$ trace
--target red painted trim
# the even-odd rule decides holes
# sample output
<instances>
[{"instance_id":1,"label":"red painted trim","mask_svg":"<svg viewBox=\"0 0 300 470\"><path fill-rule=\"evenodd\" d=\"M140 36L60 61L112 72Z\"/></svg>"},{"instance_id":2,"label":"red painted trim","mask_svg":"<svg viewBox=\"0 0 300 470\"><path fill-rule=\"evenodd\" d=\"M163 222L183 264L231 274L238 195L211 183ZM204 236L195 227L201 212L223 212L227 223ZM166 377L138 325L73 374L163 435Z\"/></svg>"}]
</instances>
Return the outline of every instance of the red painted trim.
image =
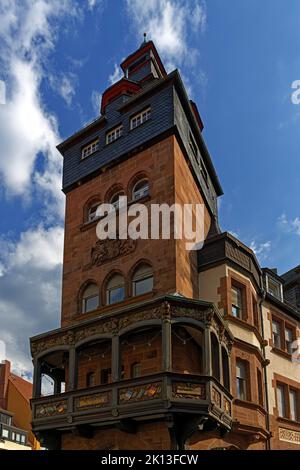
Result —
<instances>
[{"instance_id":1,"label":"red painted trim","mask_svg":"<svg viewBox=\"0 0 300 470\"><path fill-rule=\"evenodd\" d=\"M121 95L127 93L125 92L130 92L134 94L138 93L140 91L141 87L136 83L134 83L130 81L123 77L123 78L114 84L105 91L102 96L101 107L101 113L103 114L108 103L112 101Z\"/></svg>"},{"instance_id":2,"label":"red painted trim","mask_svg":"<svg viewBox=\"0 0 300 470\"><path fill-rule=\"evenodd\" d=\"M192 107L194 114L200 129L200 132L202 132L204 125L199 113L196 103L191 100L190 99L190 103Z\"/></svg>"},{"instance_id":3,"label":"red painted trim","mask_svg":"<svg viewBox=\"0 0 300 470\"><path fill-rule=\"evenodd\" d=\"M167 75L166 71L154 44L152 41L148 41L136 51L125 59L120 65L123 71L124 71L134 62L148 50L152 50L152 51L161 71L162 75L165 76Z\"/></svg>"}]
</instances>

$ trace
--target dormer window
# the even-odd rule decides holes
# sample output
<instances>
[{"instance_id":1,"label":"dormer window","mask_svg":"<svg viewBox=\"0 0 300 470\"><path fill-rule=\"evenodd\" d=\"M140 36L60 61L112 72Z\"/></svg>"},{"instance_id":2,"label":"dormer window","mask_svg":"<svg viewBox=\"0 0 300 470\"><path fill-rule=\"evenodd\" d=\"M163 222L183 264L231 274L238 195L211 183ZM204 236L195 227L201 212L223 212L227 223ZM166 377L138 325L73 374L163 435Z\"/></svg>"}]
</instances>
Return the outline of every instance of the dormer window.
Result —
<instances>
[{"instance_id":1,"label":"dormer window","mask_svg":"<svg viewBox=\"0 0 300 470\"><path fill-rule=\"evenodd\" d=\"M81 158L84 159L97 151L99 147L99 139L96 139L88 144L82 148L82 151Z\"/></svg>"},{"instance_id":2,"label":"dormer window","mask_svg":"<svg viewBox=\"0 0 300 470\"><path fill-rule=\"evenodd\" d=\"M123 132L123 125L121 125L113 129L106 134L106 144L108 144L116 140L122 136Z\"/></svg>"},{"instance_id":3,"label":"dormer window","mask_svg":"<svg viewBox=\"0 0 300 470\"><path fill-rule=\"evenodd\" d=\"M133 116L130 121L130 128L131 130L134 129L139 126L145 122L150 119L151 113L151 107L148 107L141 112Z\"/></svg>"},{"instance_id":4,"label":"dormer window","mask_svg":"<svg viewBox=\"0 0 300 470\"><path fill-rule=\"evenodd\" d=\"M282 287L281 283L276 280L268 275L266 277L266 284L267 292L279 300L283 301L282 300L283 296L282 295Z\"/></svg>"}]
</instances>

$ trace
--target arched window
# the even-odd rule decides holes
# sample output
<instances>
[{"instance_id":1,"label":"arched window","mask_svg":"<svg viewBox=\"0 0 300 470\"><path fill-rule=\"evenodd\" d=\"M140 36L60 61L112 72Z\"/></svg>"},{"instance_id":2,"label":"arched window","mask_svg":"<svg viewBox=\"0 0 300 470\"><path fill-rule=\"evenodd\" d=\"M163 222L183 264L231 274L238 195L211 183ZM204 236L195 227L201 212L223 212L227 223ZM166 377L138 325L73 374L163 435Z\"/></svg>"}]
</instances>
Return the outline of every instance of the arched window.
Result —
<instances>
[{"instance_id":1,"label":"arched window","mask_svg":"<svg viewBox=\"0 0 300 470\"><path fill-rule=\"evenodd\" d=\"M125 196L125 194L124 190L121 190L113 194L113 196L111 197L109 202L114 206L115 210L118 210L119 208L119 200L120 196Z\"/></svg>"},{"instance_id":2,"label":"arched window","mask_svg":"<svg viewBox=\"0 0 300 470\"><path fill-rule=\"evenodd\" d=\"M139 180L134 186L132 192L132 200L135 201L140 199L148 195L149 195L149 181L146 179L141 179L143 180Z\"/></svg>"},{"instance_id":3,"label":"arched window","mask_svg":"<svg viewBox=\"0 0 300 470\"><path fill-rule=\"evenodd\" d=\"M95 373L93 372L89 372L86 377L86 385L87 387L91 387L95 386Z\"/></svg>"},{"instance_id":4,"label":"arched window","mask_svg":"<svg viewBox=\"0 0 300 470\"><path fill-rule=\"evenodd\" d=\"M227 352L223 346L222 349L222 363L223 379L223 383L224 387L228 390L230 389L229 368L229 360Z\"/></svg>"},{"instance_id":5,"label":"arched window","mask_svg":"<svg viewBox=\"0 0 300 470\"><path fill-rule=\"evenodd\" d=\"M131 365L131 378L136 378L141 376L141 364L140 362L136 362Z\"/></svg>"},{"instance_id":6,"label":"arched window","mask_svg":"<svg viewBox=\"0 0 300 470\"><path fill-rule=\"evenodd\" d=\"M213 377L214 377L218 380L220 380L220 369L219 350L219 343L217 338L215 334L211 333L211 349L212 367L212 371Z\"/></svg>"},{"instance_id":7,"label":"arched window","mask_svg":"<svg viewBox=\"0 0 300 470\"><path fill-rule=\"evenodd\" d=\"M87 286L84 290L82 296L82 313L86 313L91 311L94 310L99 307L99 294L98 287L95 283L91 283L87 285Z\"/></svg>"},{"instance_id":8,"label":"arched window","mask_svg":"<svg viewBox=\"0 0 300 470\"><path fill-rule=\"evenodd\" d=\"M134 296L140 295L149 292L153 291L153 272L151 266L145 263L143 263L138 266L134 272L132 280L132 292Z\"/></svg>"},{"instance_id":9,"label":"arched window","mask_svg":"<svg viewBox=\"0 0 300 470\"><path fill-rule=\"evenodd\" d=\"M86 222L91 222L97 218L96 212L98 207L100 206L99 202L92 204L88 209L87 213L87 217Z\"/></svg>"},{"instance_id":10,"label":"arched window","mask_svg":"<svg viewBox=\"0 0 300 470\"><path fill-rule=\"evenodd\" d=\"M114 274L110 279L107 284L106 289L106 300L107 304L114 304L123 301L125 297L125 286L124 277L120 274Z\"/></svg>"}]
</instances>

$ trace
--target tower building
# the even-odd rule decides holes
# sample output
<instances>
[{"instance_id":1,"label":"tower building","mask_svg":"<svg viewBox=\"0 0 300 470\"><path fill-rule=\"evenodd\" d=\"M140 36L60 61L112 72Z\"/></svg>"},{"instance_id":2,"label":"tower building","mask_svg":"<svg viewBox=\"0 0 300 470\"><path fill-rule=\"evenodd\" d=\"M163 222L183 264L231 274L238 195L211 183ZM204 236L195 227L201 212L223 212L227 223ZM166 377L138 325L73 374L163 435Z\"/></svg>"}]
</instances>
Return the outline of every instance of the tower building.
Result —
<instances>
[{"instance_id":1,"label":"tower building","mask_svg":"<svg viewBox=\"0 0 300 470\"><path fill-rule=\"evenodd\" d=\"M277 447L288 445L282 436L298 432L292 422L292 409L286 418L278 415L279 401L273 376L267 373L268 366L280 349L274 346L275 336L272 315L287 319L280 327L293 329L290 343L298 331L300 317L296 307L286 303L283 297L283 279L271 270L262 270L253 252L230 234L219 232L217 199L223 192L202 135L203 125L196 104L189 99L178 71L167 73L152 41L146 41L121 63L124 77L103 92L99 117L60 144L58 148L63 157L63 190L66 196L61 325L58 329L31 338L31 348L34 364L33 430L46 447L61 449L152 449L269 448L273 439ZM103 202L112 204L120 218L119 196L127 196L128 208L139 202L149 208L154 204L200 204L204 206L204 247L200 250L186 250L186 238L129 239L98 239L96 229L99 219L98 208ZM282 385L282 376L295 377L296 365L291 363L291 349L281 351L280 360L285 361L278 374L278 386L288 386L284 392L289 398L289 406L298 395L290 395L295 386L288 380ZM265 293L274 281L279 288L281 298ZM286 333L282 330L282 348L291 348L283 337ZM272 387L272 400L267 394Z\"/></svg>"}]
</instances>

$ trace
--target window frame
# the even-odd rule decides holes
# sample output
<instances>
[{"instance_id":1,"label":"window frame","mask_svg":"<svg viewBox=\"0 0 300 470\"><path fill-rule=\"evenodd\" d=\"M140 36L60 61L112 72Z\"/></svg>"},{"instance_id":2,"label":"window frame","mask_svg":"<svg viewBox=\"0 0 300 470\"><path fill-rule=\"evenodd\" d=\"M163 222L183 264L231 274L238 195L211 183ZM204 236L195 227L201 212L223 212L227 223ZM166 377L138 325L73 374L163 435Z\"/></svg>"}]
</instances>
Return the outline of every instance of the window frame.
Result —
<instances>
[{"instance_id":1,"label":"window frame","mask_svg":"<svg viewBox=\"0 0 300 470\"><path fill-rule=\"evenodd\" d=\"M123 124L119 124L119 125L107 131L106 134L105 140L106 144L107 145L111 144L123 136L124 127ZM110 136L114 136L114 138L111 138L110 140ZM119 131L121 132L118 132Z\"/></svg>"},{"instance_id":2,"label":"window frame","mask_svg":"<svg viewBox=\"0 0 300 470\"><path fill-rule=\"evenodd\" d=\"M91 155L95 153L99 150L99 141L100 143L99 137L95 139L84 145L81 149L81 160L85 160L87 158ZM87 150L90 149L90 151L88 151L85 155L85 151ZM92 147L95 146L94 148Z\"/></svg>"},{"instance_id":3,"label":"window frame","mask_svg":"<svg viewBox=\"0 0 300 470\"><path fill-rule=\"evenodd\" d=\"M131 193L131 200L135 202L136 201L138 201L143 198L149 196L150 192L150 186L148 178L145 177L138 180L133 186ZM145 191L141 192L141 189L137 190L135 189L137 185L142 184L140 183L146 182L145 187L147 186L147 190L145 194ZM136 197L136 193L141 193L137 196Z\"/></svg>"},{"instance_id":4,"label":"window frame","mask_svg":"<svg viewBox=\"0 0 300 470\"><path fill-rule=\"evenodd\" d=\"M283 318L279 317L276 313L272 313L271 316L271 320L272 342L272 347L276 350L284 353L290 356L292 355L293 351L289 352L286 342L286 330L290 330L292 334L292 341L290 341L291 344L295 341L296 337L296 326L291 323ZM279 324L280 330L280 347L276 346L274 341L273 322L275 322Z\"/></svg>"},{"instance_id":5,"label":"window frame","mask_svg":"<svg viewBox=\"0 0 300 470\"><path fill-rule=\"evenodd\" d=\"M150 105L146 107L143 110L136 113L130 118L130 129L131 131L135 129L140 126L146 122L151 118L152 114L152 109ZM133 123L135 120L136 124L134 126ZM145 118L142 117L145 115ZM137 120L140 118L140 121Z\"/></svg>"},{"instance_id":6,"label":"window frame","mask_svg":"<svg viewBox=\"0 0 300 470\"><path fill-rule=\"evenodd\" d=\"M231 297L231 315L235 318L239 319L240 320L244 320L245 318L245 287L240 284L235 282L231 282L231 291L230 289ZM233 302L233 297L232 292L234 289L241 292L240 293L241 305L235 305ZM233 310L234 306L240 314L238 315L233 315ZM237 297L238 299L238 294Z\"/></svg>"},{"instance_id":7,"label":"window frame","mask_svg":"<svg viewBox=\"0 0 300 470\"><path fill-rule=\"evenodd\" d=\"M94 282L89 282L91 283L86 284L82 290L81 299L81 309L80 313L83 314L87 314L98 309L101 305L100 300L100 294L98 285ZM98 299L98 303L96 307L88 310L86 307L87 307L87 302L92 299L94 299L97 297ZM85 296L85 291L86 293L87 289L92 285L96 286L97 294L96 294Z\"/></svg>"},{"instance_id":8,"label":"window frame","mask_svg":"<svg viewBox=\"0 0 300 470\"><path fill-rule=\"evenodd\" d=\"M238 357L236 359L236 398L242 401L250 401L250 390L249 371L249 362L245 360ZM245 377L239 377L238 374L238 366L241 365L244 369L245 373ZM242 382L242 389L243 393L241 395L240 393L241 387L237 384L241 384Z\"/></svg>"}]
</instances>

